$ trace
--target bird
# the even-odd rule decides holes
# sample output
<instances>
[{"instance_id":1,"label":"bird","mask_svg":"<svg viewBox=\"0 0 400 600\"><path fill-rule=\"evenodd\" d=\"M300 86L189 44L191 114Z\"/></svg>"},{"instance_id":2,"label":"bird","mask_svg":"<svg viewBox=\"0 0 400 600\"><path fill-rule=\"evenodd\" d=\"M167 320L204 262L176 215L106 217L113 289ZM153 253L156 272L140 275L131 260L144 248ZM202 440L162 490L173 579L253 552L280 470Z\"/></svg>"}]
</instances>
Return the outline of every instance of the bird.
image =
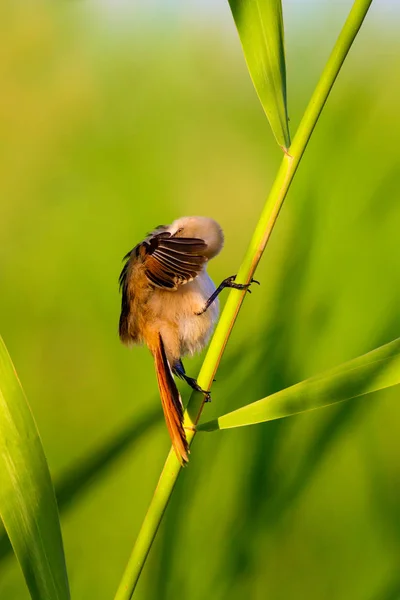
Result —
<instances>
[{"instance_id":1,"label":"bird","mask_svg":"<svg viewBox=\"0 0 400 600\"><path fill-rule=\"evenodd\" d=\"M206 269L209 260L218 255L224 244L224 236L221 226L212 218L201 216L187 216L176 219L169 225L159 225L152 231L123 258L125 262L119 277L120 290L122 295L119 328L120 339L125 345L146 344L153 356L160 397L166 423L175 453L180 463L184 466L188 461L189 448L183 423L184 410L181 397L174 379L174 375L186 381L192 389L204 393L206 401L210 400L210 392L201 388L195 379L187 375L181 358L201 351L207 344L219 315L218 295L226 287L249 290L250 284L237 284L234 276L228 277L216 288Z\"/></svg>"}]
</instances>

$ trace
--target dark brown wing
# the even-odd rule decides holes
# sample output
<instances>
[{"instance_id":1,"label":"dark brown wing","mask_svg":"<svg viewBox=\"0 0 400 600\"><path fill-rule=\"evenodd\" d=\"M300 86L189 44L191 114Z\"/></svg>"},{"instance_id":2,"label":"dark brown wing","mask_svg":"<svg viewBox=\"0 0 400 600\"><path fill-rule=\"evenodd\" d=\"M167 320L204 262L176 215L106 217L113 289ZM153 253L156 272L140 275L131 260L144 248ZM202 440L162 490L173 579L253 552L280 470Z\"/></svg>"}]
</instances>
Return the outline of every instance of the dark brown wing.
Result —
<instances>
[{"instance_id":1,"label":"dark brown wing","mask_svg":"<svg viewBox=\"0 0 400 600\"><path fill-rule=\"evenodd\" d=\"M119 285L122 296L121 301L121 312L119 322L119 335L122 342L127 343L133 340L129 332L128 323L132 298L132 289L129 295L128 289L128 285L130 265L131 258L138 256L140 245L137 245L129 252L124 257L125 263L119 277Z\"/></svg>"},{"instance_id":2,"label":"dark brown wing","mask_svg":"<svg viewBox=\"0 0 400 600\"><path fill-rule=\"evenodd\" d=\"M202 239L194 238L173 237L169 232L163 232L145 241L142 246L143 257L146 275L150 282L157 287L173 290L186 283L194 279L201 271L203 266L207 259L204 255L207 245Z\"/></svg>"}]
</instances>

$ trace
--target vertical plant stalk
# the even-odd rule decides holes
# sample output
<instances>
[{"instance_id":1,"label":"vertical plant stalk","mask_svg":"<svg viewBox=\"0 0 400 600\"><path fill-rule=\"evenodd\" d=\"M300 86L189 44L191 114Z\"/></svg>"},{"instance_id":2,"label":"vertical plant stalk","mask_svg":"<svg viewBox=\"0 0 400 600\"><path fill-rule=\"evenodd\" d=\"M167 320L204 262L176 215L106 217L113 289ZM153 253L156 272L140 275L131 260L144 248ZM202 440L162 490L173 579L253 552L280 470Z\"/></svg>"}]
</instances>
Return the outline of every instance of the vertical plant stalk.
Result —
<instances>
[{"instance_id":1,"label":"vertical plant stalk","mask_svg":"<svg viewBox=\"0 0 400 600\"><path fill-rule=\"evenodd\" d=\"M319 117L344 61L361 26L373 0L355 0L352 8L335 45L301 121L288 154L284 155L281 164L246 254L237 276L237 282L248 283L253 275L268 241L296 171ZM115 600L130 600L132 596L181 469L180 463L171 448L155 491L115 597ZM243 291L231 290L200 372L198 380L202 389L210 389L216 372L245 295ZM189 446L195 435L195 427L200 417L204 402L203 395L195 392L190 397L185 416L185 424Z\"/></svg>"}]
</instances>

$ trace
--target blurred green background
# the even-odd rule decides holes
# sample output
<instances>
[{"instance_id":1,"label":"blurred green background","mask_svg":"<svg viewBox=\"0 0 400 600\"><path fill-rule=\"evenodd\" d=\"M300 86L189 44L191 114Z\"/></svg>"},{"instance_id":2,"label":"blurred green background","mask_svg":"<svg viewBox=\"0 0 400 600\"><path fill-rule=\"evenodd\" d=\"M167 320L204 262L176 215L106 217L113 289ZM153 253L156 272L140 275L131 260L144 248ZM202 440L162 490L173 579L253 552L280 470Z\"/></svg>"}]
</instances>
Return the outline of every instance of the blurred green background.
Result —
<instances>
[{"instance_id":1,"label":"blurred green background","mask_svg":"<svg viewBox=\"0 0 400 600\"><path fill-rule=\"evenodd\" d=\"M39 428L57 489L73 600L112 599L169 447L150 355L144 348L125 349L118 341L119 298L117 284L122 256L154 226L186 214L210 215L221 223L227 236L224 252L210 264L210 273L217 282L237 271L281 158L247 73L227 2L104 2L28 2L8 0L0 4L0 329L18 370ZM273 423L196 437L189 467L181 477L135 595L139 599L263 599L394 600L400 597L400 410L397 390ZM246 300L219 371L212 401L203 414L207 420L356 356L400 335L400 175L399 132L400 11L395 1L374 3L314 134L257 275L262 284ZM352 2L285 2L289 108L292 135ZM0 599L26 600L29 596L4 534L0 530ZM188 373L196 375L201 357L187 362Z\"/></svg>"}]
</instances>

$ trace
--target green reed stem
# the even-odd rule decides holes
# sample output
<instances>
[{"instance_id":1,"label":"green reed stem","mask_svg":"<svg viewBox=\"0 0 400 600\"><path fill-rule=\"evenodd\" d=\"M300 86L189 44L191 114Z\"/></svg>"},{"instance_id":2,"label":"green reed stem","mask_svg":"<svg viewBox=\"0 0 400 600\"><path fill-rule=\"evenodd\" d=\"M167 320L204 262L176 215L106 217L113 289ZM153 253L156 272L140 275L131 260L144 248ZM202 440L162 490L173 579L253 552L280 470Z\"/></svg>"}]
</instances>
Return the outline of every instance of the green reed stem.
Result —
<instances>
[{"instance_id":1,"label":"green reed stem","mask_svg":"<svg viewBox=\"0 0 400 600\"><path fill-rule=\"evenodd\" d=\"M288 153L284 156L266 203L237 276L237 281L243 283L250 282L268 241L296 171L319 117L344 61L370 7L372 0L355 0L352 8L321 76L301 121ZM173 490L181 468L173 450L171 448L155 491L114 600L130 600L135 588ZM198 380L202 389L210 389L217 369L245 295L243 291L231 290L200 372ZM200 417L204 402L203 395L193 391L185 415L188 442L191 444L195 435L195 427Z\"/></svg>"}]
</instances>

